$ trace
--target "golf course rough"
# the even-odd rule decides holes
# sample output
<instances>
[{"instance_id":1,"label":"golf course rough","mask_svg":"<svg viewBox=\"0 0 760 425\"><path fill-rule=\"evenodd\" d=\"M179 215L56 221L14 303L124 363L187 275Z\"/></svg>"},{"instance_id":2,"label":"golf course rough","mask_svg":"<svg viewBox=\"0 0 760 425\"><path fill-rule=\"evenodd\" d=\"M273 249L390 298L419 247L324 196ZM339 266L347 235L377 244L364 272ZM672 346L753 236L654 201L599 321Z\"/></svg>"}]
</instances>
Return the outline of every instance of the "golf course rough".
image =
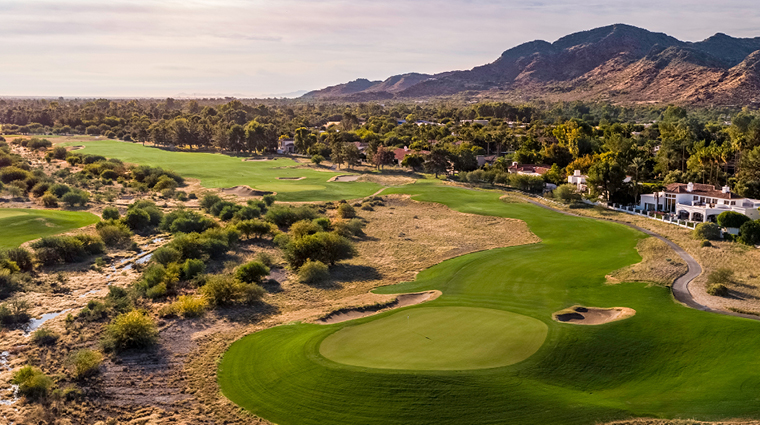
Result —
<instances>
[{"instance_id":1,"label":"golf course rough","mask_svg":"<svg viewBox=\"0 0 760 425\"><path fill-rule=\"evenodd\" d=\"M93 214L87 212L31 209L20 208L22 209L0 209L0 249L16 247L25 242L43 237L62 233L98 222L100 218Z\"/></svg>"},{"instance_id":2,"label":"golf course rough","mask_svg":"<svg viewBox=\"0 0 760 425\"><path fill-rule=\"evenodd\" d=\"M320 345L319 353L332 361L350 365L386 369L435 370L465 370L498 367L517 363L529 357L539 349L546 338L548 327L541 321L525 316L500 310L466 307L430 307L404 310L361 325L345 327L326 338Z\"/></svg>"},{"instance_id":3,"label":"golf course rough","mask_svg":"<svg viewBox=\"0 0 760 425\"><path fill-rule=\"evenodd\" d=\"M269 161L241 161L241 158L221 154L190 152L175 152L153 147L145 147L140 144L110 140L67 142L65 145L83 145L84 149L77 151L86 154L101 155L108 158L116 158L128 163L160 167L176 172L186 178L199 179L205 188L228 188L236 186L247 186L260 191L276 192L278 201L290 202L326 201L366 197L378 191L382 186L368 182L328 182L331 178L345 173L329 172L306 168L298 168L299 164L291 159L281 158Z\"/></svg>"},{"instance_id":4,"label":"golf course rough","mask_svg":"<svg viewBox=\"0 0 760 425\"><path fill-rule=\"evenodd\" d=\"M404 293L438 289L443 295L431 302L332 325L296 324L274 327L247 336L233 343L220 362L217 377L223 395L249 411L277 424L591 424L635 417L686 418L712 421L729 418L760 418L760 322L694 310L675 303L668 288L640 283L605 284L605 274L641 260L634 247L645 234L615 223L563 215L530 204L501 202L499 193L470 191L421 182L387 192L410 194L418 201L440 202L462 212L523 219L541 239L541 243L483 251L447 260L418 274L416 281L380 288L375 292ZM529 358L507 366L465 370L429 370L385 369L376 367L380 354L374 355L374 368L335 362L319 352L323 342L339 337L341 330L368 325L419 310L461 307L501 310L533 318L548 327L545 343ZM625 320L593 326L575 326L554 321L551 314L573 305L632 308L637 314ZM324 354L346 356L344 351L336 350Z\"/></svg>"}]
</instances>

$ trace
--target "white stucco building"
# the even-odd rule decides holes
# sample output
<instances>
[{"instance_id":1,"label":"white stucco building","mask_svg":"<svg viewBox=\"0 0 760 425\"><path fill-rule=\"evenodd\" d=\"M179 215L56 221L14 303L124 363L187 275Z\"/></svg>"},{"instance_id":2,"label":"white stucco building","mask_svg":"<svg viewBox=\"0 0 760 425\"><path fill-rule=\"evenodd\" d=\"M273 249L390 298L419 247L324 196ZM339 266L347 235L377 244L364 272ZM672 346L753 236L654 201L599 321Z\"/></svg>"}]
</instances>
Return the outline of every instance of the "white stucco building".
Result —
<instances>
[{"instance_id":1,"label":"white stucco building","mask_svg":"<svg viewBox=\"0 0 760 425\"><path fill-rule=\"evenodd\" d=\"M719 214L726 211L734 211L745 215L754 220L760 219L760 201L742 197L731 192L728 185L717 191L713 185L690 183L686 184L680 183L674 183L666 186L665 190L651 194L642 194L638 209L646 211L658 211L675 214L681 219L697 222L714 222Z\"/></svg>"},{"instance_id":2,"label":"white stucco building","mask_svg":"<svg viewBox=\"0 0 760 425\"><path fill-rule=\"evenodd\" d=\"M575 170L573 175L568 176L568 183L576 185L579 192L586 192L586 183L587 177L586 175L582 175L580 170Z\"/></svg>"}]
</instances>

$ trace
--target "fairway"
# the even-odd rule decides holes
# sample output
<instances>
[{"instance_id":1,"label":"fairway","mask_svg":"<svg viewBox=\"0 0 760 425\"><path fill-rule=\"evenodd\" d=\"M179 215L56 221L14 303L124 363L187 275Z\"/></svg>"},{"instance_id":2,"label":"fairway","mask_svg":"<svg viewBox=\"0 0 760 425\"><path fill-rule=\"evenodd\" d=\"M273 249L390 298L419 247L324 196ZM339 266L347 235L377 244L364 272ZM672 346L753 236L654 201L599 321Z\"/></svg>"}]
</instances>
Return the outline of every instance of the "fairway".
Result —
<instances>
[{"instance_id":1,"label":"fairway","mask_svg":"<svg viewBox=\"0 0 760 425\"><path fill-rule=\"evenodd\" d=\"M386 369L433 370L462 370L498 367L517 363L531 356L540 348L546 337L548 328L543 322L526 316L498 310L466 307L429 307L406 310L365 324L343 328L322 341L319 352L325 357L336 362L350 365Z\"/></svg>"},{"instance_id":2,"label":"fairway","mask_svg":"<svg viewBox=\"0 0 760 425\"><path fill-rule=\"evenodd\" d=\"M237 340L224 355L218 368L218 381L223 394L238 405L277 424L591 424L639 416L709 420L732 418L760 418L760 356L760 322L693 310L675 303L668 288L640 283L606 284L605 274L641 260L634 247L645 235L620 224L564 215L525 203L504 203L495 192L472 191L420 182L414 185L389 189L388 193L408 193L420 201L439 202L461 212L524 219L542 243L478 252L451 259L419 273L415 281L376 289L380 293L409 293L440 289L442 296L426 304L332 325L294 324L267 329ZM503 366L468 370L424 370L439 360L416 358L419 371L387 363L394 342L411 345L411 338L400 337L405 315L416 311L464 307L506 311L542 322L548 328L544 344L523 361ZM589 307L634 309L637 314L624 320L592 326L555 322L553 313L577 305ZM343 336L346 347L329 346ZM447 319L432 328L444 329L453 319Z\"/></svg>"},{"instance_id":3,"label":"fairway","mask_svg":"<svg viewBox=\"0 0 760 425\"><path fill-rule=\"evenodd\" d=\"M228 188L241 185L247 185L256 190L277 192L278 201L293 202L321 201L359 198L369 196L382 188L378 184L367 182L328 182L332 177L347 174L343 172L330 172L309 168L303 168L295 161L285 158L268 161L244 161L240 158L221 154L186 152L177 152L151 147L145 147L140 144L110 140L95 140L91 141L69 142L64 145L84 145L84 149L77 151L86 154L101 155L108 158L117 158L128 163L156 166L175 171L185 178L199 179L205 188Z\"/></svg>"},{"instance_id":4,"label":"fairway","mask_svg":"<svg viewBox=\"0 0 760 425\"><path fill-rule=\"evenodd\" d=\"M24 242L47 236L58 234L95 223L99 221L99 216L86 212L28 209L0 209L0 248L9 248L18 246Z\"/></svg>"}]
</instances>

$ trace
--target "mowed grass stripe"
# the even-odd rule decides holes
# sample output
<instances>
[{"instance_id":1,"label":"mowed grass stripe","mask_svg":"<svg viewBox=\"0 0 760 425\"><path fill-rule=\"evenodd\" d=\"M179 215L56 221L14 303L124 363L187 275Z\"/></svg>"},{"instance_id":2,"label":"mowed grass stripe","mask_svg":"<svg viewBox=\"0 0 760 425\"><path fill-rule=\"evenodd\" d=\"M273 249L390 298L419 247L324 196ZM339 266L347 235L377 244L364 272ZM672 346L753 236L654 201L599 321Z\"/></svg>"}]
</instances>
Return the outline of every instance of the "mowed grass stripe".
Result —
<instances>
[{"instance_id":1,"label":"mowed grass stripe","mask_svg":"<svg viewBox=\"0 0 760 425\"><path fill-rule=\"evenodd\" d=\"M23 209L0 209L0 248L9 248L18 246L25 242L43 237L62 233L98 222L100 217L87 212L51 210Z\"/></svg>"},{"instance_id":2,"label":"mowed grass stripe","mask_svg":"<svg viewBox=\"0 0 760 425\"><path fill-rule=\"evenodd\" d=\"M139 144L109 140L70 142L63 145L83 145L82 153L100 155L110 158L117 158L128 163L156 166L172 170L187 178L199 179L204 187L213 188L227 188L245 184L257 190L277 192L279 201L292 202L321 201L359 198L371 195L382 187L378 184L366 182L328 182L332 177L347 173L343 172L327 172L304 168L295 168L300 165L291 159L281 158L271 161L242 161L242 158L219 154L187 152L174 152L153 147L145 147ZM305 177L301 180L281 180L277 177Z\"/></svg>"},{"instance_id":3,"label":"mowed grass stripe","mask_svg":"<svg viewBox=\"0 0 760 425\"><path fill-rule=\"evenodd\" d=\"M519 363L499 368L463 371L411 371L357 367L334 362L319 355L319 346L329 335L347 327L383 320L395 311L327 327L306 324L277 327L256 333L235 342L221 361L218 378L223 393L234 402L262 417L281 424L446 424L590 424L638 416L716 420L728 418L760 418L758 369L760 365L760 323L692 310L675 303L668 288L632 283L606 285L606 273L641 260L634 247L645 235L618 224L566 216L528 204L508 204L499 200L499 193L470 191L423 182L388 192L409 193L417 200L443 203L459 211L523 219L542 240L539 244L480 252L452 259L421 272L413 282L381 288L376 292L395 293L440 289L444 294L433 303L407 309L463 307L494 308L528 316L543 322L549 328L546 340L536 354ZM598 326L579 326L554 322L551 313L573 305L634 308L638 313L633 318Z\"/></svg>"}]
</instances>

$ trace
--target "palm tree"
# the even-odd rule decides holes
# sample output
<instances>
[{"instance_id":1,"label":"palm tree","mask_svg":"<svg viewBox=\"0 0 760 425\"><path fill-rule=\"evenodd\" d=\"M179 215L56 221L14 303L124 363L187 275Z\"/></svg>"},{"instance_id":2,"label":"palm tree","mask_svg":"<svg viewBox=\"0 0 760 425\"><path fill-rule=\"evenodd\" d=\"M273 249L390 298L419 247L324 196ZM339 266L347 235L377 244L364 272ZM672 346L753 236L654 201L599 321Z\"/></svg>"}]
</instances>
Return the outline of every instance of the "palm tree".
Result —
<instances>
[{"instance_id":1,"label":"palm tree","mask_svg":"<svg viewBox=\"0 0 760 425\"><path fill-rule=\"evenodd\" d=\"M646 161L644 158L636 156L631 162L629 166L629 172L631 172L634 189L634 204L638 203L638 185L640 178L640 174L644 169L646 165Z\"/></svg>"}]
</instances>

